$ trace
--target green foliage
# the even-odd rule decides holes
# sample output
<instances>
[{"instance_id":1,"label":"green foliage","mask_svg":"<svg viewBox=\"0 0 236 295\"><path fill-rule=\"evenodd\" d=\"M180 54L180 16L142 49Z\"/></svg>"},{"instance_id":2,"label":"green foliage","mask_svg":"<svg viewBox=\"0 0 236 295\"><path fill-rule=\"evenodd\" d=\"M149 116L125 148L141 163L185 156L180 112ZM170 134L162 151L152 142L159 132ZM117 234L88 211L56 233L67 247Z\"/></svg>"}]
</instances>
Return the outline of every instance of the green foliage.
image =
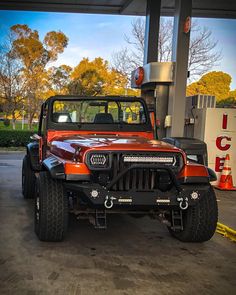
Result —
<instances>
[{"instance_id":1,"label":"green foliage","mask_svg":"<svg viewBox=\"0 0 236 295\"><path fill-rule=\"evenodd\" d=\"M229 97L230 93L230 84L232 79L230 75L221 71L218 72L214 71L207 74L203 75L199 81L191 84L187 87L187 96L189 96L199 94L212 95L216 97L217 102L218 102Z\"/></svg>"},{"instance_id":2,"label":"green foliage","mask_svg":"<svg viewBox=\"0 0 236 295\"><path fill-rule=\"evenodd\" d=\"M229 97L230 98L234 98L232 99L236 100L236 89L231 91L230 90Z\"/></svg>"},{"instance_id":3,"label":"green foliage","mask_svg":"<svg viewBox=\"0 0 236 295\"><path fill-rule=\"evenodd\" d=\"M5 130L0 130L0 147L9 147L13 146L15 147L26 146L30 141L30 137L33 133L34 132L28 131L19 131L13 130L9 131Z\"/></svg>"},{"instance_id":4,"label":"green foliage","mask_svg":"<svg viewBox=\"0 0 236 295\"><path fill-rule=\"evenodd\" d=\"M24 130L22 130L22 123L18 121L15 124L15 130L22 131L26 131L30 130L27 128L29 128L27 123L24 124ZM10 121L10 125L5 127L4 122L0 122L0 130L4 130L11 131L13 130L13 126L11 120ZM38 128L38 124L37 123L33 123L31 131L32 129L35 132L37 132Z\"/></svg>"},{"instance_id":5,"label":"green foliage","mask_svg":"<svg viewBox=\"0 0 236 295\"><path fill-rule=\"evenodd\" d=\"M234 97L230 97L228 98L227 98L217 102L216 106L220 108L224 108L222 107L229 108L234 108L232 107L236 108L236 101Z\"/></svg>"},{"instance_id":6,"label":"green foliage","mask_svg":"<svg viewBox=\"0 0 236 295\"><path fill-rule=\"evenodd\" d=\"M26 114L28 117L28 121L31 129L33 120L38 114L43 100L47 94L49 86L47 70L46 66L49 62L56 61L59 54L63 52L68 43L68 39L64 33L53 31L47 33L43 41L40 40L38 30L33 30L26 25L17 24L10 28L10 33L12 37L11 48L7 54L11 56L18 61L17 81L21 81L17 97L16 98L20 98L24 102ZM14 113L7 111L14 119L16 119ZM15 105L14 102L10 104L13 105L15 110ZM18 110L23 108L17 107Z\"/></svg>"},{"instance_id":7,"label":"green foliage","mask_svg":"<svg viewBox=\"0 0 236 295\"><path fill-rule=\"evenodd\" d=\"M66 65L62 65L58 67L55 67L55 66L48 69L48 81L50 85L51 91L55 93L50 94L52 95L59 94L64 95L68 93L68 86L70 83L71 82L70 75L72 71L72 69L70 66Z\"/></svg>"},{"instance_id":8,"label":"green foliage","mask_svg":"<svg viewBox=\"0 0 236 295\"><path fill-rule=\"evenodd\" d=\"M10 120L6 118L7 119L4 119L3 123L5 127L6 125L6 127L10 126Z\"/></svg>"}]
</instances>

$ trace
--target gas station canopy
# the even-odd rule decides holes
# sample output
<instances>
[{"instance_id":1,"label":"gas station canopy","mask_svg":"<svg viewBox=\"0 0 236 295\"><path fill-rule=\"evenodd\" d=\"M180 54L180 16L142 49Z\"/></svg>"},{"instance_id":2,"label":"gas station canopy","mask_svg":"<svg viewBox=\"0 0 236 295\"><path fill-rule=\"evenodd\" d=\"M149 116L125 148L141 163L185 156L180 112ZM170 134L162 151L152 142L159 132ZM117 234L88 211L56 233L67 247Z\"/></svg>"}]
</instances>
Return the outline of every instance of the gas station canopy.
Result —
<instances>
[{"instance_id":1,"label":"gas station canopy","mask_svg":"<svg viewBox=\"0 0 236 295\"><path fill-rule=\"evenodd\" d=\"M42 0L38 1L26 0L7 0L3 1L0 1L0 10L21 10L40 11L63 12L90 13L106 14L129 15L135 15L146 16L146 0L59 0ZM220 18L236 18L236 0L192 0L192 16L197 17ZM171 16L174 14L175 0L162 0L161 11L161 15L166 16Z\"/></svg>"}]
</instances>

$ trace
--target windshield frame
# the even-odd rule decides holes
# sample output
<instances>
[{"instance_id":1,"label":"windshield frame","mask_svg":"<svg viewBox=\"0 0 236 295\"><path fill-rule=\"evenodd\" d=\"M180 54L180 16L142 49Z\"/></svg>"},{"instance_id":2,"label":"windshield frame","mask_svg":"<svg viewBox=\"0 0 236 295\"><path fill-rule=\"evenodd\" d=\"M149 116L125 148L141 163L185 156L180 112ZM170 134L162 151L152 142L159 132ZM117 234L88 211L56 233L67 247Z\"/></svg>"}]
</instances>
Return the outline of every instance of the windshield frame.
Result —
<instances>
[{"instance_id":1,"label":"windshield frame","mask_svg":"<svg viewBox=\"0 0 236 295\"><path fill-rule=\"evenodd\" d=\"M146 104L142 98L136 97L131 97L109 96L97 96L91 97L81 96L54 96L47 100L49 107L48 129L59 130L68 130L99 131L125 131L130 132L135 131L133 132L141 131L139 132L146 131L152 131L152 128ZM53 105L55 101L65 101L88 100L94 100L98 101L99 100L103 101L105 100L109 101L126 102L132 102L136 101L142 104L143 108L146 118L146 123L136 124L133 123L131 124L114 123L104 124L98 123L100 124L89 123L71 122L67 123L59 122L54 122L52 118L53 118Z\"/></svg>"}]
</instances>

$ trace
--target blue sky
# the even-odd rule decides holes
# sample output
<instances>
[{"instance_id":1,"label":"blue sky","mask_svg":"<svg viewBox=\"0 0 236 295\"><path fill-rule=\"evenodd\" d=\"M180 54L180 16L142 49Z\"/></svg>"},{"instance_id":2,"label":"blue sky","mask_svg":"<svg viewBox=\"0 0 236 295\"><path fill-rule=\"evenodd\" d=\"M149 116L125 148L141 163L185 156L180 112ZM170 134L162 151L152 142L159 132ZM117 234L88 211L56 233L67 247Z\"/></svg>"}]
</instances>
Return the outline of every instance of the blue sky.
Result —
<instances>
[{"instance_id":1,"label":"blue sky","mask_svg":"<svg viewBox=\"0 0 236 295\"><path fill-rule=\"evenodd\" d=\"M37 12L6 11L0 11L0 39L2 40L10 26L17 24L27 24L30 28L38 30L41 40L47 32L53 30L62 30L69 38L69 44L64 53L61 55L56 63L58 65L64 63L73 66L77 64L84 57L94 58L100 56L110 61L113 53L126 45L124 38L124 34L129 35L131 28L131 22L134 17L128 16L98 15L92 14L55 13ZM222 51L222 59L219 66L212 70L221 70L230 74L233 79L231 85L231 89L236 89L236 83L236 20L212 19L198 19L198 23L209 28L212 32L212 37L218 41L218 49Z\"/></svg>"}]
</instances>

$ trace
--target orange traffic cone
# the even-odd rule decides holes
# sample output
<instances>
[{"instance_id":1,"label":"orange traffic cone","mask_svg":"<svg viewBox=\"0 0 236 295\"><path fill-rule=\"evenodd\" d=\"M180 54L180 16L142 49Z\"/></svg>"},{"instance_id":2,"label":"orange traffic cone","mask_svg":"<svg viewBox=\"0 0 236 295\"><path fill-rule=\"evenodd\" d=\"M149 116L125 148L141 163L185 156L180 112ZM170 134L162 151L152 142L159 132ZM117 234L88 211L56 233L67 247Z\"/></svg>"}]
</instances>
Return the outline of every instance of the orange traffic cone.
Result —
<instances>
[{"instance_id":1,"label":"orange traffic cone","mask_svg":"<svg viewBox=\"0 0 236 295\"><path fill-rule=\"evenodd\" d=\"M229 164L230 159L229 154L227 154L225 160L223 169L221 175L219 183L214 187L220 190L236 190L236 186L235 188L233 185L232 173L231 168Z\"/></svg>"}]
</instances>

